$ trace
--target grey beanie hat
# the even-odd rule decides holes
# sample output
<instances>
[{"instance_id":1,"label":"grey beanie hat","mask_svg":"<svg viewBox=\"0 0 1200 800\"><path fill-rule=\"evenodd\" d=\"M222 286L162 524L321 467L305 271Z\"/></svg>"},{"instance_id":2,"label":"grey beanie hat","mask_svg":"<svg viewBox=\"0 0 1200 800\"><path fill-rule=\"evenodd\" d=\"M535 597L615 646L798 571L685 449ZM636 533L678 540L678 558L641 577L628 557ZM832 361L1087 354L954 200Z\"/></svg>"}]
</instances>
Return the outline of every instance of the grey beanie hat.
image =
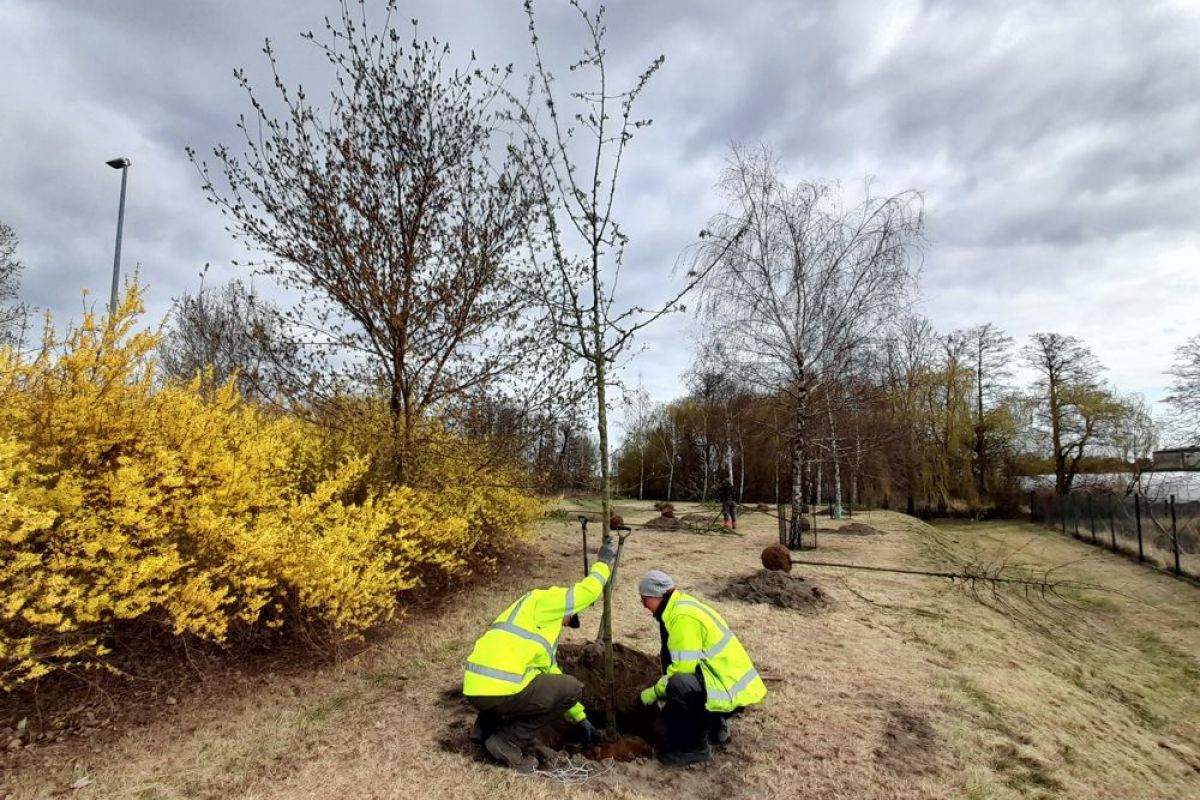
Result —
<instances>
[{"instance_id":1,"label":"grey beanie hat","mask_svg":"<svg viewBox=\"0 0 1200 800\"><path fill-rule=\"evenodd\" d=\"M661 598L676 585L670 576L659 570L655 569L649 571L644 575L639 584L639 592L641 597Z\"/></svg>"}]
</instances>

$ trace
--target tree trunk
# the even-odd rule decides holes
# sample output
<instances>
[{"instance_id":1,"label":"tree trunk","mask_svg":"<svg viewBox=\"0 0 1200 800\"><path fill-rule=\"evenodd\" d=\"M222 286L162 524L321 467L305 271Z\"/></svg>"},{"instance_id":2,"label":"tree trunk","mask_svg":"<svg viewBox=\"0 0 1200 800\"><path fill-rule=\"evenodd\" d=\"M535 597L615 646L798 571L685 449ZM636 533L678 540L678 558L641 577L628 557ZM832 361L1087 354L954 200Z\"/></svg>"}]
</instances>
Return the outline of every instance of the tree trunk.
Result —
<instances>
[{"instance_id":1,"label":"tree trunk","mask_svg":"<svg viewBox=\"0 0 1200 800\"><path fill-rule=\"evenodd\" d=\"M744 502L745 472L745 464L746 460L744 447L739 440L739 450L741 457L739 468L739 478L738 503Z\"/></svg>"},{"instance_id":2,"label":"tree trunk","mask_svg":"<svg viewBox=\"0 0 1200 800\"><path fill-rule=\"evenodd\" d=\"M638 499L643 500L644 484L644 464L645 460L644 455L644 445L639 448L639 480Z\"/></svg>"},{"instance_id":3,"label":"tree trunk","mask_svg":"<svg viewBox=\"0 0 1200 800\"><path fill-rule=\"evenodd\" d=\"M790 521L789 542L789 549L800 549L802 545L802 524L801 519L804 512L804 421L807 408L807 387L804 383L804 371L800 370L801 378L794 413L794 429L790 444L792 460L792 516Z\"/></svg>"},{"instance_id":4,"label":"tree trunk","mask_svg":"<svg viewBox=\"0 0 1200 800\"><path fill-rule=\"evenodd\" d=\"M596 387L602 510L601 519L601 542L607 539L611 514L611 489L607 426L606 385L605 329L602 317L602 302L598 251L593 246L592 270L593 304L592 308L593 364L595 372ZM612 580L604 585L602 621L603 659L607 691L606 730L614 738L617 734L615 670L613 656L612 621Z\"/></svg>"}]
</instances>

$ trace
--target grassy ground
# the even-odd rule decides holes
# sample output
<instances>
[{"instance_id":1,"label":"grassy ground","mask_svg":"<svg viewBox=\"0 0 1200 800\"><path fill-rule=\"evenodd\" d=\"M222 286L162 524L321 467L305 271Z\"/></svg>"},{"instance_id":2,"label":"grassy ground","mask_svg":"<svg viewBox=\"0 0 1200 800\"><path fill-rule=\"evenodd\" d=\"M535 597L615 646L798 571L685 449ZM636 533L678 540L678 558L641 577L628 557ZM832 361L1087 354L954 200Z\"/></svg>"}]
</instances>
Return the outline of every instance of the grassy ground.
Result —
<instances>
[{"instance_id":1,"label":"grassy ground","mask_svg":"<svg viewBox=\"0 0 1200 800\"><path fill-rule=\"evenodd\" d=\"M708 766L669 771L649 762L620 764L586 785L567 787L488 766L463 744L470 717L454 695L470 644L500 609L528 587L571 581L582 569L575 512L585 506L569 504L541 525L527 557L434 615L420 616L339 667L288 674L260 674L240 684L183 695L163 718L90 747L65 742L9 755L0 793L15 800L63 793L82 798L468 798L472 797L919 798L1179 798L1200 794L1200 590L1048 531L1022 524L956 523L933 527L883 511L854 517L887 532L879 537L821 533L821 548L802 557L862 564L940 569L1007 563L1009 573L1039 574L1058 566L1051 577L1103 585L1106 592L1067 588L1049 595L905 575L798 566L796 572L822 584L835 601L827 611L810 614L713 599L770 680L768 701L734 722L734 743ZM744 516L741 537L641 531L629 541L616 588L616 638L651 653L657 650L657 630L636 598L635 578L648 567L665 568L684 588L710 598L726 580L756 570L759 550L776 539L775 519L753 512ZM627 524L654 517L647 503L620 503ZM567 641L594 635L599 611L591 610Z\"/></svg>"}]
</instances>

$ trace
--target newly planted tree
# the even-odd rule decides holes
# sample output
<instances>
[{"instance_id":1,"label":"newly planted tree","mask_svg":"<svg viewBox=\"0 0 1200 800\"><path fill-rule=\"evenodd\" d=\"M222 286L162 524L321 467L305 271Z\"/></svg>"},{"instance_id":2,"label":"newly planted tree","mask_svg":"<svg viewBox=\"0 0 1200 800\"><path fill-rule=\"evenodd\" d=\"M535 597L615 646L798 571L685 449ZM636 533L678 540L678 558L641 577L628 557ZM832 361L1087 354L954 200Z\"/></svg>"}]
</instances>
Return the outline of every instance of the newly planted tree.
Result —
<instances>
[{"instance_id":1,"label":"newly planted tree","mask_svg":"<svg viewBox=\"0 0 1200 800\"><path fill-rule=\"evenodd\" d=\"M619 281L628 240L616 217L622 163L634 134L651 123L634 115L636 102L664 61L662 55L652 60L626 88L613 87L605 49L606 21L604 6L591 13L577 0L570 0L586 35L580 58L569 67L566 87L554 75L544 58L532 0L524 4L536 67L527 96L513 96L513 119L525 133L527 145L523 150L543 214L544 227L531 236L531 250L539 268L534 292L552 324L553 341L573 362L582 365L585 379L594 392L601 480L601 524L607 534L611 505L611 482L608 404L614 369L630 349L638 332L668 313L682 309L681 300L702 278L694 273L663 303L650 307L618 302ZM605 666L610 692L607 725L610 734L616 732L611 623L611 586L605 586L603 631Z\"/></svg>"}]
</instances>

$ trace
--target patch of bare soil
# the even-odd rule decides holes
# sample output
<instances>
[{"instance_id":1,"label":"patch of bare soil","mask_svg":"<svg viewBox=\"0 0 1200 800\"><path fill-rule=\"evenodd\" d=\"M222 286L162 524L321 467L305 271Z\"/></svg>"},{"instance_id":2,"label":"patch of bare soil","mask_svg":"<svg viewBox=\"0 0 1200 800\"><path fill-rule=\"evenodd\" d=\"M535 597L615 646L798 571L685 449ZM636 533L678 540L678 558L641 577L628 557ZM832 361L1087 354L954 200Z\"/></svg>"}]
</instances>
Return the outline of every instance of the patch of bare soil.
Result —
<instances>
[{"instance_id":1,"label":"patch of bare soil","mask_svg":"<svg viewBox=\"0 0 1200 800\"><path fill-rule=\"evenodd\" d=\"M897 701L887 704L888 719L879 745L873 753L881 765L893 773L905 775L928 775L938 772L937 744L936 733L925 715Z\"/></svg>"},{"instance_id":2,"label":"patch of bare soil","mask_svg":"<svg viewBox=\"0 0 1200 800\"><path fill-rule=\"evenodd\" d=\"M862 523L850 523L830 532L844 535L867 536L886 535L884 531Z\"/></svg>"},{"instance_id":3,"label":"patch of bare soil","mask_svg":"<svg viewBox=\"0 0 1200 800\"><path fill-rule=\"evenodd\" d=\"M641 527L645 529L667 531L674 531L683 530L688 527L680 518L674 517L659 516L643 524Z\"/></svg>"},{"instance_id":4,"label":"patch of bare soil","mask_svg":"<svg viewBox=\"0 0 1200 800\"><path fill-rule=\"evenodd\" d=\"M808 582L802 577L783 572L767 569L762 569L755 573L733 579L719 592L717 596L741 600L745 602L774 605L778 607L802 611L822 610L831 604L827 593L819 586Z\"/></svg>"},{"instance_id":5,"label":"patch of bare soil","mask_svg":"<svg viewBox=\"0 0 1200 800\"><path fill-rule=\"evenodd\" d=\"M658 658L619 643L614 643L615 699L619 739L582 748L572 747L568 749L591 760L600 761L611 758L616 761L628 761L653 755L652 740L657 711L640 703L640 691L660 678L661 668ZM563 672L580 680L585 685L581 701L587 710L589 718L599 729L604 730L608 693L603 658L603 647L597 642L582 644L566 644L558 649L558 661Z\"/></svg>"}]
</instances>

